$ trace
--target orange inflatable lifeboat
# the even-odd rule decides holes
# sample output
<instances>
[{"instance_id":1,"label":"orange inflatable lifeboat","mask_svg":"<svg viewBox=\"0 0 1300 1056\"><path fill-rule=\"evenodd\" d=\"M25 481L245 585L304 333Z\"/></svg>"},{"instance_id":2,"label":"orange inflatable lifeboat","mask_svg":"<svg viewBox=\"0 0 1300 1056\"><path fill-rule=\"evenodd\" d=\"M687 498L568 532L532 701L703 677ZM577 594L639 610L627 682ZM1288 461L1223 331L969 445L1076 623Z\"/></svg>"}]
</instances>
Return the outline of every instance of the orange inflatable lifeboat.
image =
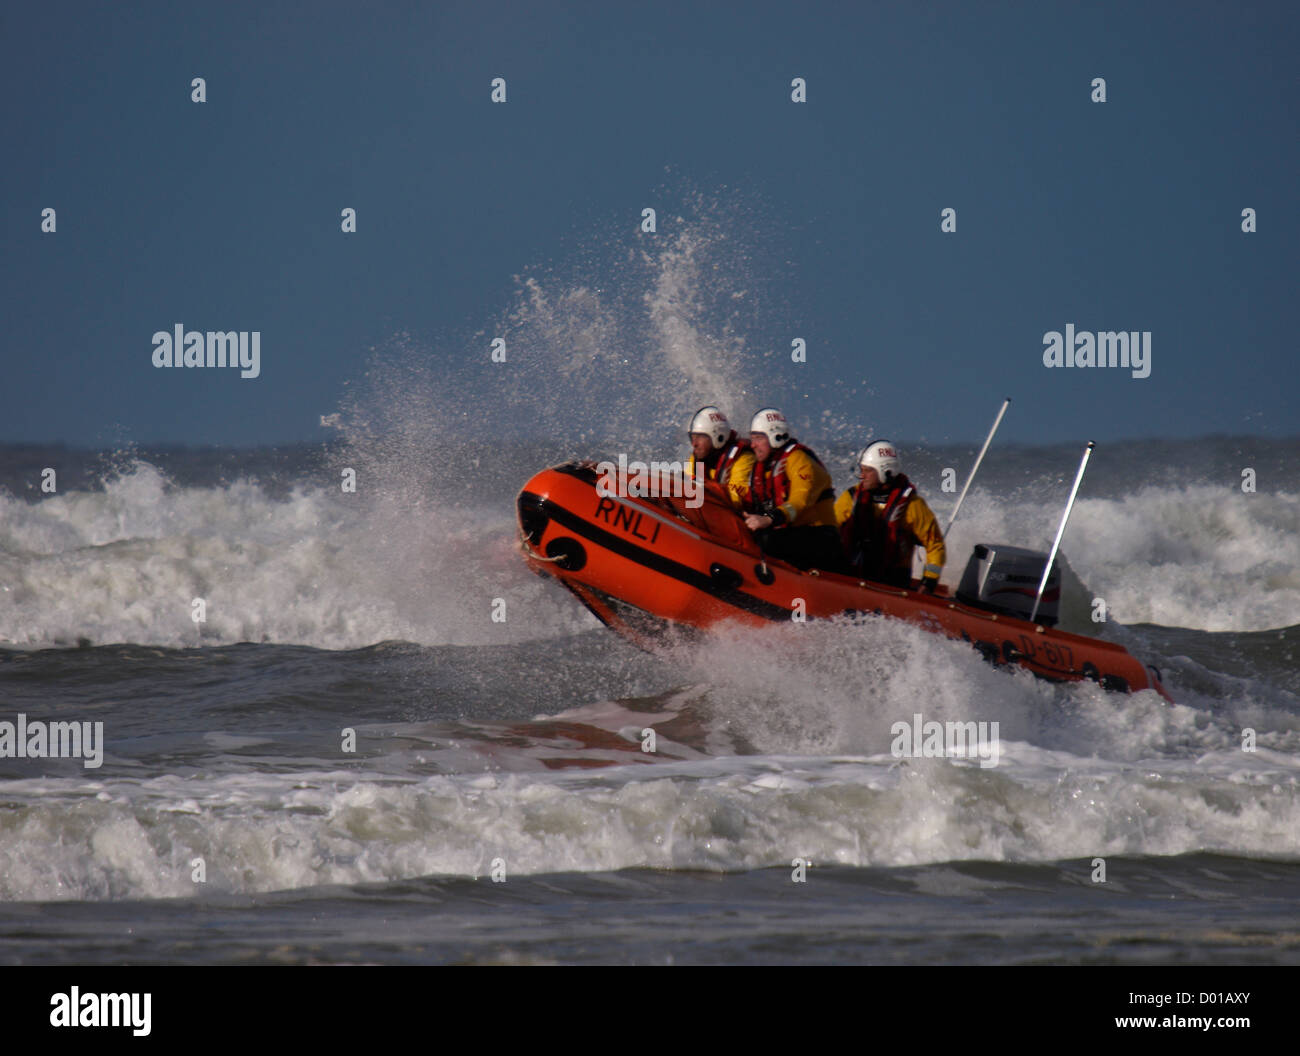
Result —
<instances>
[{"instance_id":1,"label":"orange inflatable lifeboat","mask_svg":"<svg viewBox=\"0 0 1300 1056\"><path fill-rule=\"evenodd\" d=\"M787 621L799 610L809 619L871 613L901 619L970 644L993 664L1019 664L1044 679L1059 681L1093 680L1110 690L1133 692L1150 687L1172 702L1155 667L1145 667L1120 645L1059 630L1047 615L1032 623L1014 614L1014 606L983 590L990 578L1001 581L1001 593L1025 594L1015 575L988 575L989 547L978 546L956 597L941 586L935 596L817 570L804 571L765 556L721 490L710 482L693 503L677 496L637 497L604 494L595 462L573 462L541 471L529 480L516 499L524 556L534 571L554 576L609 628L644 649L671 624L707 628L729 621L756 624ZM967 582L979 579L977 596L968 596ZM1037 556L1039 575L1046 555Z\"/></svg>"}]
</instances>

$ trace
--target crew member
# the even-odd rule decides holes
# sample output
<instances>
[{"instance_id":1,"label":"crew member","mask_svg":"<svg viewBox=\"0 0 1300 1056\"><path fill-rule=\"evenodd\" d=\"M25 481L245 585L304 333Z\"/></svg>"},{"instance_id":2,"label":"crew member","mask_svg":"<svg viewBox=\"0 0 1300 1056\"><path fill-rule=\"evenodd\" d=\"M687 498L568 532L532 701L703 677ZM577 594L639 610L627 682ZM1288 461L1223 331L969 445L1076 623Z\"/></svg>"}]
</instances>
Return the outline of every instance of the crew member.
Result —
<instances>
[{"instance_id":1,"label":"crew member","mask_svg":"<svg viewBox=\"0 0 1300 1056\"><path fill-rule=\"evenodd\" d=\"M920 589L934 594L946 556L943 536L933 513L901 470L897 451L889 441L879 441L866 448L859 457L860 484L848 489L835 503L835 518L840 527L842 542L854 573L865 579L910 588L914 547L920 543L927 555Z\"/></svg>"},{"instance_id":2,"label":"crew member","mask_svg":"<svg viewBox=\"0 0 1300 1056\"><path fill-rule=\"evenodd\" d=\"M687 463L686 472L693 478L697 459L704 464L706 479L715 482L725 490L734 507L741 508L755 460L749 440L739 439L726 417L715 405L702 407L693 417L689 425L688 434L692 447L692 455Z\"/></svg>"},{"instance_id":3,"label":"crew member","mask_svg":"<svg viewBox=\"0 0 1300 1056\"><path fill-rule=\"evenodd\" d=\"M830 475L813 451L792 438L787 420L779 410L768 407L757 412L752 419L750 439L755 459L744 501L745 520L767 555L787 561L801 569L816 568L842 572L843 557L834 519L834 493Z\"/></svg>"}]
</instances>

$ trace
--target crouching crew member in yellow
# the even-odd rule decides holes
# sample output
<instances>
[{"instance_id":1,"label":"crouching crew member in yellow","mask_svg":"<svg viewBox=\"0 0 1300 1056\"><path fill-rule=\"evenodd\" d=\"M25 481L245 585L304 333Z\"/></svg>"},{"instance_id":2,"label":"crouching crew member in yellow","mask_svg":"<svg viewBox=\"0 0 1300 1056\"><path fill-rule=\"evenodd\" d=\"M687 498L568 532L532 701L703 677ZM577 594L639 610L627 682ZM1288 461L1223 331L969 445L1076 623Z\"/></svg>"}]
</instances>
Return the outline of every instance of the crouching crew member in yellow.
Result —
<instances>
[{"instance_id":1,"label":"crouching crew member in yellow","mask_svg":"<svg viewBox=\"0 0 1300 1056\"><path fill-rule=\"evenodd\" d=\"M830 475L813 451L792 438L786 418L778 409L765 407L752 417L750 438L755 460L743 506L747 528L754 532L767 555L790 562L800 569L815 568L841 572L844 559L834 521L834 493Z\"/></svg>"},{"instance_id":2,"label":"crouching crew member in yellow","mask_svg":"<svg viewBox=\"0 0 1300 1056\"><path fill-rule=\"evenodd\" d=\"M734 507L742 507L755 461L749 440L739 439L723 413L716 406L705 406L694 415L689 425L688 434L692 447L692 454L687 463L686 473L693 478L697 459L704 463L706 479L716 483L725 490Z\"/></svg>"},{"instance_id":3,"label":"crouching crew member in yellow","mask_svg":"<svg viewBox=\"0 0 1300 1056\"><path fill-rule=\"evenodd\" d=\"M901 470L896 450L887 440L869 445L860 455L860 484L847 490L835 503L835 517L853 574L865 579L905 588L910 586L914 547L919 544L924 547L927 556L920 589L933 594L946 558L943 536L933 513Z\"/></svg>"}]
</instances>

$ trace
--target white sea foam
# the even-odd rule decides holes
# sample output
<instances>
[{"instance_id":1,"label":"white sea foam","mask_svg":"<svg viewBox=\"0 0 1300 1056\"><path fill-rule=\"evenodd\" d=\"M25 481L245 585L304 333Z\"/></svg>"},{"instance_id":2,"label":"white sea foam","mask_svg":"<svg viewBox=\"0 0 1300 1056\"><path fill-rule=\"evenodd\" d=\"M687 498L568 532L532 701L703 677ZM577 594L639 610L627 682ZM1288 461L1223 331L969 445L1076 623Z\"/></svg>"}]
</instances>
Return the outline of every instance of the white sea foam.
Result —
<instances>
[{"instance_id":1,"label":"white sea foam","mask_svg":"<svg viewBox=\"0 0 1300 1056\"><path fill-rule=\"evenodd\" d=\"M0 495L0 642L32 647L88 639L95 643L126 642L178 646L248 641L304 644L326 648L357 647L395 638L428 644L491 644L564 634L592 626L592 618L527 571L513 550L515 533L510 502L493 511L420 512L392 510L389 504L302 485L284 500L271 498L255 483L168 489L154 467L143 463L102 490L53 496L34 506ZM490 620L495 597L507 599L506 622ZM206 621L197 625L191 618L193 598L204 599Z\"/></svg>"},{"instance_id":2,"label":"white sea foam","mask_svg":"<svg viewBox=\"0 0 1300 1056\"><path fill-rule=\"evenodd\" d=\"M269 497L257 483L239 482L226 487L167 488L157 469L143 463L102 490L52 496L34 506L0 495L0 641L25 647L88 640L177 646L262 641L345 649L397 638L424 644L489 644L563 635L594 626L568 594L528 573L515 551L513 494L502 494L495 506L413 509L392 499L338 494L305 482L284 499ZM1300 521L1300 499L1284 494L1252 496L1252 501L1215 509L1196 489L1148 487L1123 500L1081 500L1064 548L1090 596L1104 597L1112 620L1211 630L1253 630L1300 624L1300 536L1288 527ZM952 536L947 577L954 582L973 542L995 540L1018 545L1040 545L1042 509L1030 501L1001 504L977 490ZM190 619L194 597L207 601L207 621L199 628ZM506 622L491 622L492 600L506 599Z\"/></svg>"},{"instance_id":3,"label":"white sea foam","mask_svg":"<svg viewBox=\"0 0 1300 1056\"><path fill-rule=\"evenodd\" d=\"M602 701L526 723L388 727L365 732L397 747L348 771L310 764L287 773L229 773L221 753L238 750L248 738L213 734L205 740L216 754L204 774L44 778L8 780L0 836L0 900L184 897L196 893L193 859L203 858L207 891L259 891L442 875L486 877L499 857L510 875L639 867L725 870L782 867L798 856L824 865L893 866L968 859L1023 862L1209 851L1300 859L1300 735L1293 709L1259 700L1163 702L1155 693L1109 694L1090 684L1054 685L987 667L970 648L894 620L720 629L703 648L680 647L665 653L680 688L653 701ZM999 765L986 769L974 761L894 758L890 725L918 710L939 721L999 721ZM639 731L651 724L660 732L656 755L638 750ZM1258 751L1241 751L1242 725L1256 728Z\"/></svg>"},{"instance_id":4,"label":"white sea foam","mask_svg":"<svg viewBox=\"0 0 1300 1056\"><path fill-rule=\"evenodd\" d=\"M1300 496L1284 492L1224 498L1205 487L1147 486L1122 499L1081 499L1076 505L1061 549L1091 595L1105 599L1109 618L1126 624L1149 623L1211 631L1251 631L1300 625ZM976 489L966 503L949 543L949 570L945 578L957 579L974 543L996 541L1045 551L1055 531L1057 512L1034 497L1007 499Z\"/></svg>"},{"instance_id":5,"label":"white sea foam","mask_svg":"<svg viewBox=\"0 0 1300 1056\"><path fill-rule=\"evenodd\" d=\"M261 891L444 875L486 877L499 857L509 875L640 867L726 871L785 866L798 856L822 865L893 866L955 860L1036 861L1199 851L1300 858L1300 763L1287 754L1215 753L1197 760L1139 759L1130 764L1101 762L1009 741L996 771L939 760L897 760L886 756L764 756L562 773L436 776L398 783L338 772L193 778L166 777L93 786L73 779L10 782L0 853L0 900L186 897L201 891ZM194 879L195 858L202 858L206 879L201 889Z\"/></svg>"}]
</instances>

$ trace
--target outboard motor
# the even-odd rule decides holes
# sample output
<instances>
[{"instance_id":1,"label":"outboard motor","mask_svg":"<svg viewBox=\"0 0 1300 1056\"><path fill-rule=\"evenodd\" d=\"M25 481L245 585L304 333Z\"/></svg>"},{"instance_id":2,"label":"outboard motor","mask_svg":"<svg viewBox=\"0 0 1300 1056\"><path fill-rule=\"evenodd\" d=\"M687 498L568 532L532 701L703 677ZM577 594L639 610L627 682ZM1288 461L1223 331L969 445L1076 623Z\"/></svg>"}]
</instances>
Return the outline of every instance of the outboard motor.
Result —
<instances>
[{"instance_id":1,"label":"outboard motor","mask_svg":"<svg viewBox=\"0 0 1300 1056\"><path fill-rule=\"evenodd\" d=\"M957 600L971 606L1025 620L1029 619L1047 558L1046 553L997 544L979 544L974 547L956 593ZM1040 603L1035 621L1045 626L1055 626L1058 621L1061 576L1059 559L1054 564Z\"/></svg>"}]
</instances>

